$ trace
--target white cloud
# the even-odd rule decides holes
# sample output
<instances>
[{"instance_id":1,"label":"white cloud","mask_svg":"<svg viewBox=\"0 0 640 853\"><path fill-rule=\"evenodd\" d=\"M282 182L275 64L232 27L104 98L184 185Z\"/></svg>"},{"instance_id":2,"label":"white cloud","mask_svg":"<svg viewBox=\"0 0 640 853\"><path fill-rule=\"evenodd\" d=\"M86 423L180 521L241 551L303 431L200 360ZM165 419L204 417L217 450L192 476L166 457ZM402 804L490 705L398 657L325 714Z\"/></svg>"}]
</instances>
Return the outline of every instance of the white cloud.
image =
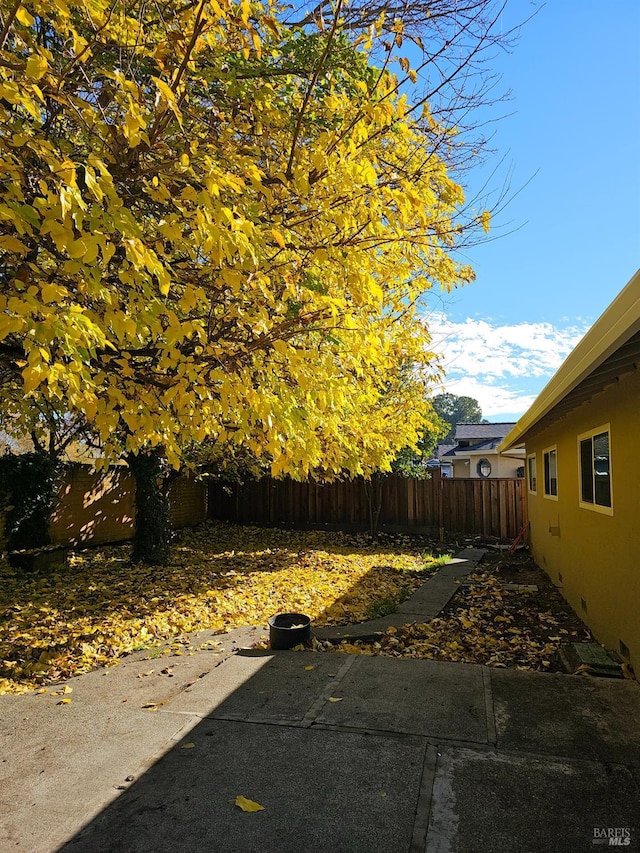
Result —
<instances>
[{"instance_id":1,"label":"white cloud","mask_svg":"<svg viewBox=\"0 0 640 853\"><path fill-rule=\"evenodd\" d=\"M587 325L556 326L546 322L506 324L493 324L489 321L468 318L462 322L454 322L442 314L431 314L428 319L432 340L430 348L441 355L446 374L443 384L445 389L453 394L470 396L478 400L484 416L493 418L501 416L517 417L529 407L542 388L572 350L587 330Z\"/></svg>"},{"instance_id":2,"label":"white cloud","mask_svg":"<svg viewBox=\"0 0 640 853\"><path fill-rule=\"evenodd\" d=\"M521 390L484 383L473 378L453 378L450 374L445 380L441 389L459 396L468 396L477 400L484 417L494 420L501 419L508 421L517 420L535 400L536 394L527 394Z\"/></svg>"},{"instance_id":3,"label":"white cloud","mask_svg":"<svg viewBox=\"0 0 640 853\"><path fill-rule=\"evenodd\" d=\"M442 315L431 317L429 324L433 340L431 345L435 352L443 352L446 369L470 376L545 376L556 370L582 337L586 329L574 327L558 328L549 323L525 323L492 326L485 320L476 321L469 319L461 323L452 322Z\"/></svg>"}]
</instances>

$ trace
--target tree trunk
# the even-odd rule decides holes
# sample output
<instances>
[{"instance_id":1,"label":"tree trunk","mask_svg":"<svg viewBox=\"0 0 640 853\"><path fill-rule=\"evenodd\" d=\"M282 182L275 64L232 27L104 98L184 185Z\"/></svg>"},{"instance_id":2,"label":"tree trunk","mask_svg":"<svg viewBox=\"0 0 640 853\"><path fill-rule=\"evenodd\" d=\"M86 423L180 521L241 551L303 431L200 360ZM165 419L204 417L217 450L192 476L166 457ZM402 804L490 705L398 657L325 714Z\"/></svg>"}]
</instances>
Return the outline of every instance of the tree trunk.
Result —
<instances>
[{"instance_id":1,"label":"tree trunk","mask_svg":"<svg viewBox=\"0 0 640 853\"><path fill-rule=\"evenodd\" d=\"M132 562L141 562L151 565L164 565L168 562L170 533L169 522L169 504L166 489L166 479L162 449L156 448L135 454L128 454L128 464L135 481L135 494L136 516L132 557Z\"/></svg>"},{"instance_id":2,"label":"tree trunk","mask_svg":"<svg viewBox=\"0 0 640 853\"><path fill-rule=\"evenodd\" d=\"M373 474L369 479L365 480L365 490L368 502L369 518L369 531L373 542L377 541L379 529L379 524L382 506L382 496L383 476L378 474Z\"/></svg>"}]
</instances>

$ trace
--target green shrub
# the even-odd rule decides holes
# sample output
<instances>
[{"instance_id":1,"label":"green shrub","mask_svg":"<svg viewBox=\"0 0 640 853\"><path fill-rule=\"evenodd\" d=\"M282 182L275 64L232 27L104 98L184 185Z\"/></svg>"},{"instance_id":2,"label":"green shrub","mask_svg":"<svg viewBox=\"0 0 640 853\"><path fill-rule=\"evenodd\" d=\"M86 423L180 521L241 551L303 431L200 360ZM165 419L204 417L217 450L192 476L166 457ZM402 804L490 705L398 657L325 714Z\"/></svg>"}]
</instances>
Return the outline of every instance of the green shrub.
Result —
<instances>
[{"instance_id":1,"label":"green shrub","mask_svg":"<svg viewBox=\"0 0 640 853\"><path fill-rule=\"evenodd\" d=\"M5 521L4 533L9 551L39 547L50 543L49 522L54 507L59 475L62 467L60 462L43 453L29 453L18 455L10 454L0 457L0 509L3 509Z\"/></svg>"}]
</instances>

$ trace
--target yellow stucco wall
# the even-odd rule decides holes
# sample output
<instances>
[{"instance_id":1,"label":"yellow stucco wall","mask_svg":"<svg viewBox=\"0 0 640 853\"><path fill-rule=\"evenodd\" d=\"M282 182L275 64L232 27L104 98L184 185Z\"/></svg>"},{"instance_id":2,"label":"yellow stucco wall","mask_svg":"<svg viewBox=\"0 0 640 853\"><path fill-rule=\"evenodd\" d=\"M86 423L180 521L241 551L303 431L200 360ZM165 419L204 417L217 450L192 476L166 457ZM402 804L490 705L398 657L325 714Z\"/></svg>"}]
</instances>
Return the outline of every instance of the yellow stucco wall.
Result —
<instances>
[{"instance_id":1,"label":"yellow stucco wall","mask_svg":"<svg viewBox=\"0 0 640 853\"><path fill-rule=\"evenodd\" d=\"M630 650L630 659L636 673L640 672L640 370L625 376L545 430L533 429L527 439L527 454L536 453L537 494L528 494L528 509L531 526L531 542L534 559L560 588L564 596L605 647L621 653L620 641ZM611 476L613 515L606 515L579 506L578 435L606 424L610 425ZM543 496L543 451L553 445L557 446L558 474L558 501Z\"/></svg>"}]
</instances>

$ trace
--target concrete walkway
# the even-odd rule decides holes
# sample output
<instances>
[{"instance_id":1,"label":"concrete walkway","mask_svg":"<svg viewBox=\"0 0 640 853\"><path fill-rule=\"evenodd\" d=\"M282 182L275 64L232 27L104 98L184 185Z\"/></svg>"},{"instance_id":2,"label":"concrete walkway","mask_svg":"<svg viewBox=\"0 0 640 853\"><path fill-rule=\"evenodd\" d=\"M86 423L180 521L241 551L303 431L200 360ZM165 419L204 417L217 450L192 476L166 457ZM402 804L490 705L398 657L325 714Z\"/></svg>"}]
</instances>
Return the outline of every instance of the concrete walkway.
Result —
<instances>
[{"instance_id":1,"label":"concrete walkway","mask_svg":"<svg viewBox=\"0 0 640 853\"><path fill-rule=\"evenodd\" d=\"M232 651L259 638L261 629L250 629L220 638L207 633L199 639L224 640L218 651L151 660L134 654L117 667L70 679L71 694L0 697L0 851L44 853L61 850L83 853L392 853L580 853L609 842L604 835L617 833L628 850L640 850L640 686L636 682L491 669L475 665L369 657L337 653ZM239 794L262 805L264 810L247 814L233 804Z\"/></svg>"},{"instance_id":2,"label":"concrete walkway","mask_svg":"<svg viewBox=\"0 0 640 853\"><path fill-rule=\"evenodd\" d=\"M346 640L354 641L358 640L369 641L374 640L391 626L399 628L408 623L415 622L427 622L437 616L454 595L460 585L460 581L475 570L487 550L468 548L461 551L433 575L411 596L406 600L391 614L380 618L342 627L331 626L316 628L313 633L320 639L335 642Z\"/></svg>"}]
</instances>

